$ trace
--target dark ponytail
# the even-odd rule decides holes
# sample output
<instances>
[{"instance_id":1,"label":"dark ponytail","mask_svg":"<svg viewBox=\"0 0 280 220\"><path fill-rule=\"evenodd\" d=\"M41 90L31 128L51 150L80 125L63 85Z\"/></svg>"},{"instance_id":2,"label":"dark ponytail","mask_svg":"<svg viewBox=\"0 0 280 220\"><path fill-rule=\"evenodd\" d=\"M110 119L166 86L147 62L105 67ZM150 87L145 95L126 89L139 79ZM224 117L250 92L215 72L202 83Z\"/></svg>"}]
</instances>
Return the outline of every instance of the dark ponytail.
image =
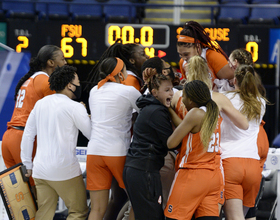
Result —
<instances>
[{"instance_id":1,"label":"dark ponytail","mask_svg":"<svg viewBox=\"0 0 280 220\"><path fill-rule=\"evenodd\" d=\"M33 74L47 67L47 61L50 59L54 59L56 55L56 51L60 50L60 48L56 46L52 45L44 45L39 51L36 57L32 58L31 59L29 64L30 68L30 69L19 81L16 87L15 91L14 100L16 101L18 91L25 81L29 79Z\"/></svg>"}]
</instances>

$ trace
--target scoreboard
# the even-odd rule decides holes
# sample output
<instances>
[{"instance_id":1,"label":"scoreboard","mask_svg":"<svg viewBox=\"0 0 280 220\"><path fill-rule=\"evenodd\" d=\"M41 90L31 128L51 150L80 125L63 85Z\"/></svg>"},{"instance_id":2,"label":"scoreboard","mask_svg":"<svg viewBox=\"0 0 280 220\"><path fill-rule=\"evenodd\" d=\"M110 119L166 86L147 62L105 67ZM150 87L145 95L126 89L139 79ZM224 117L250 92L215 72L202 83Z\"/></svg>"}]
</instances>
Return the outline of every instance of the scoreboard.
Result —
<instances>
[{"instance_id":1,"label":"scoreboard","mask_svg":"<svg viewBox=\"0 0 280 220\"><path fill-rule=\"evenodd\" d=\"M18 52L25 51L31 52L32 56L36 56L39 49L46 44L52 44L60 46L66 58L76 60L98 60L107 47L114 43L120 37L124 43L138 43L145 47L146 52L150 57L157 56L163 57L167 62L178 62L179 58L176 48L177 35L179 34L182 27L173 25L149 24L135 24L129 23L123 24L113 23L91 22L70 23L58 21L40 21L36 22L28 21L7 21L7 45L13 48ZM228 55L236 48L245 48L252 53L254 61L261 64L274 64L275 62L271 59L270 48L273 47L270 36L271 28L267 26L233 25L235 26L204 26L205 30L209 35L212 41L216 41Z\"/></svg>"}]
</instances>

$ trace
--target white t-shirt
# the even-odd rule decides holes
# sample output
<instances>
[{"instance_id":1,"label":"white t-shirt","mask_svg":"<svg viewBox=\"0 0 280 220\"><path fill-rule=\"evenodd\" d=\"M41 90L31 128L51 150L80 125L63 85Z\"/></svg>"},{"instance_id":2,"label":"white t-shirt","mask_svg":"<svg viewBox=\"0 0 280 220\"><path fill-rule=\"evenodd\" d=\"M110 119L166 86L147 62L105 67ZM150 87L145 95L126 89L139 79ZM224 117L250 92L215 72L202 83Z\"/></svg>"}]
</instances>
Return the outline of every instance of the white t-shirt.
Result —
<instances>
[{"instance_id":1,"label":"white t-shirt","mask_svg":"<svg viewBox=\"0 0 280 220\"><path fill-rule=\"evenodd\" d=\"M240 129L234 125L231 121L225 114L221 112L221 117L222 115L223 120L221 124L221 138L220 143L222 151L221 157L222 159L234 157L245 158L251 158L259 160L258 150L257 143L257 138L259 131L259 127L262 119L265 112L265 101L261 98L262 104L261 116L258 121L254 120L249 121L249 129L245 130ZM230 100L235 108L238 110L240 110L243 103L238 93L234 96L235 93L224 93Z\"/></svg>"},{"instance_id":2,"label":"white t-shirt","mask_svg":"<svg viewBox=\"0 0 280 220\"><path fill-rule=\"evenodd\" d=\"M21 144L21 158L23 163L27 168L33 170L32 176L35 178L54 181L61 181L70 179L80 175L81 173L80 165L76 156L76 149L78 133L78 129L90 140L90 120L85 107L81 104L72 100L67 96L63 94L54 94L45 97L37 102L30 114L26 124ZM37 151L33 163L32 162L32 152L34 139L37 134Z\"/></svg>"},{"instance_id":3,"label":"white t-shirt","mask_svg":"<svg viewBox=\"0 0 280 220\"><path fill-rule=\"evenodd\" d=\"M89 101L89 105L91 113L91 138L88 144L87 154L90 155L115 156L125 156L130 145L131 133L130 131L131 127L132 112L134 108L138 112L140 111L136 105L136 101L142 94L132 86L128 86L113 82L106 82L103 86L98 89L96 85L90 92Z\"/></svg>"}]
</instances>

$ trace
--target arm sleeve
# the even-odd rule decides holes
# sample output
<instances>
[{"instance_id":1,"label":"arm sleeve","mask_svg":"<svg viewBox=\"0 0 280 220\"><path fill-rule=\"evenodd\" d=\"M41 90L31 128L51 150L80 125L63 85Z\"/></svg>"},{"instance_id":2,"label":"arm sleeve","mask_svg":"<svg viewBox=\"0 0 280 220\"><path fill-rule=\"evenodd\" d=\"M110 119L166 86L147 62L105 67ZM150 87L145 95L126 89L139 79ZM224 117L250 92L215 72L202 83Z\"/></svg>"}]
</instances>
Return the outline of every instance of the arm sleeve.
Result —
<instances>
[{"instance_id":1,"label":"arm sleeve","mask_svg":"<svg viewBox=\"0 0 280 220\"><path fill-rule=\"evenodd\" d=\"M73 111L73 117L74 123L76 126L83 134L88 140L90 140L91 130L91 122L85 107L81 104L79 102L77 106Z\"/></svg>"},{"instance_id":2,"label":"arm sleeve","mask_svg":"<svg viewBox=\"0 0 280 220\"><path fill-rule=\"evenodd\" d=\"M173 132L172 126L168 111L161 109L162 110L154 111L152 114L150 118L151 120L151 127L153 127L156 131L159 138L162 142L162 145L168 148L167 145L167 140L169 137Z\"/></svg>"},{"instance_id":3,"label":"arm sleeve","mask_svg":"<svg viewBox=\"0 0 280 220\"><path fill-rule=\"evenodd\" d=\"M228 62L226 58L221 54L213 50L209 49L208 49L206 53L206 56L207 62L211 70L212 68L213 72L217 78L217 75L216 75L224 66L228 64Z\"/></svg>"},{"instance_id":4,"label":"arm sleeve","mask_svg":"<svg viewBox=\"0 0 280 220\"><path fill-rule=\"evenodd\" d=\"M24 131L21 143L21 158L22 162L26 167L28 169L32 169L33 165L32 160L32 155L35 137L37 133L36 122L35 114L34 109L33 109L30 114L27 121Z\"/></svg>"},{"instance_id":5,"label":"arm sleeve","mask_svg":"<svg viewBox=\"0 0 280 220\"><path fill-rule=\"evenodd\" d=\"M34 88L36 92L39 96L43 98L44 97L48 95L54 94L55 92L50 89L48 80L49 78L48 76L44 75L41 74L41 75L36 76L34 80Z\"/></svg>"}]
</instances>

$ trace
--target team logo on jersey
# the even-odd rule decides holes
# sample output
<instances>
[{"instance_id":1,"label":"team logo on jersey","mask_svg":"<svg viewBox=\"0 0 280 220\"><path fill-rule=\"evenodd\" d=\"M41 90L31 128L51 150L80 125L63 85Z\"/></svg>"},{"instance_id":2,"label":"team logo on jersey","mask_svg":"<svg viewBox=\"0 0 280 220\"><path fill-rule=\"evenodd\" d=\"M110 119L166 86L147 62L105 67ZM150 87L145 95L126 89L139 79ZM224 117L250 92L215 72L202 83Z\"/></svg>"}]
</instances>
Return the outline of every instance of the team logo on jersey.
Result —
<instances>
[{"instance_id":1,"label":"team logo on jersey","mask_svg":"<svg viewBox=\"0 0 280 220\"><path fill-rule=\"evenodd\" d=\"M168 207L168 211L170 214L173 210L173 207L174 206L170 205Z\"/></svg>"}]
</instances>

